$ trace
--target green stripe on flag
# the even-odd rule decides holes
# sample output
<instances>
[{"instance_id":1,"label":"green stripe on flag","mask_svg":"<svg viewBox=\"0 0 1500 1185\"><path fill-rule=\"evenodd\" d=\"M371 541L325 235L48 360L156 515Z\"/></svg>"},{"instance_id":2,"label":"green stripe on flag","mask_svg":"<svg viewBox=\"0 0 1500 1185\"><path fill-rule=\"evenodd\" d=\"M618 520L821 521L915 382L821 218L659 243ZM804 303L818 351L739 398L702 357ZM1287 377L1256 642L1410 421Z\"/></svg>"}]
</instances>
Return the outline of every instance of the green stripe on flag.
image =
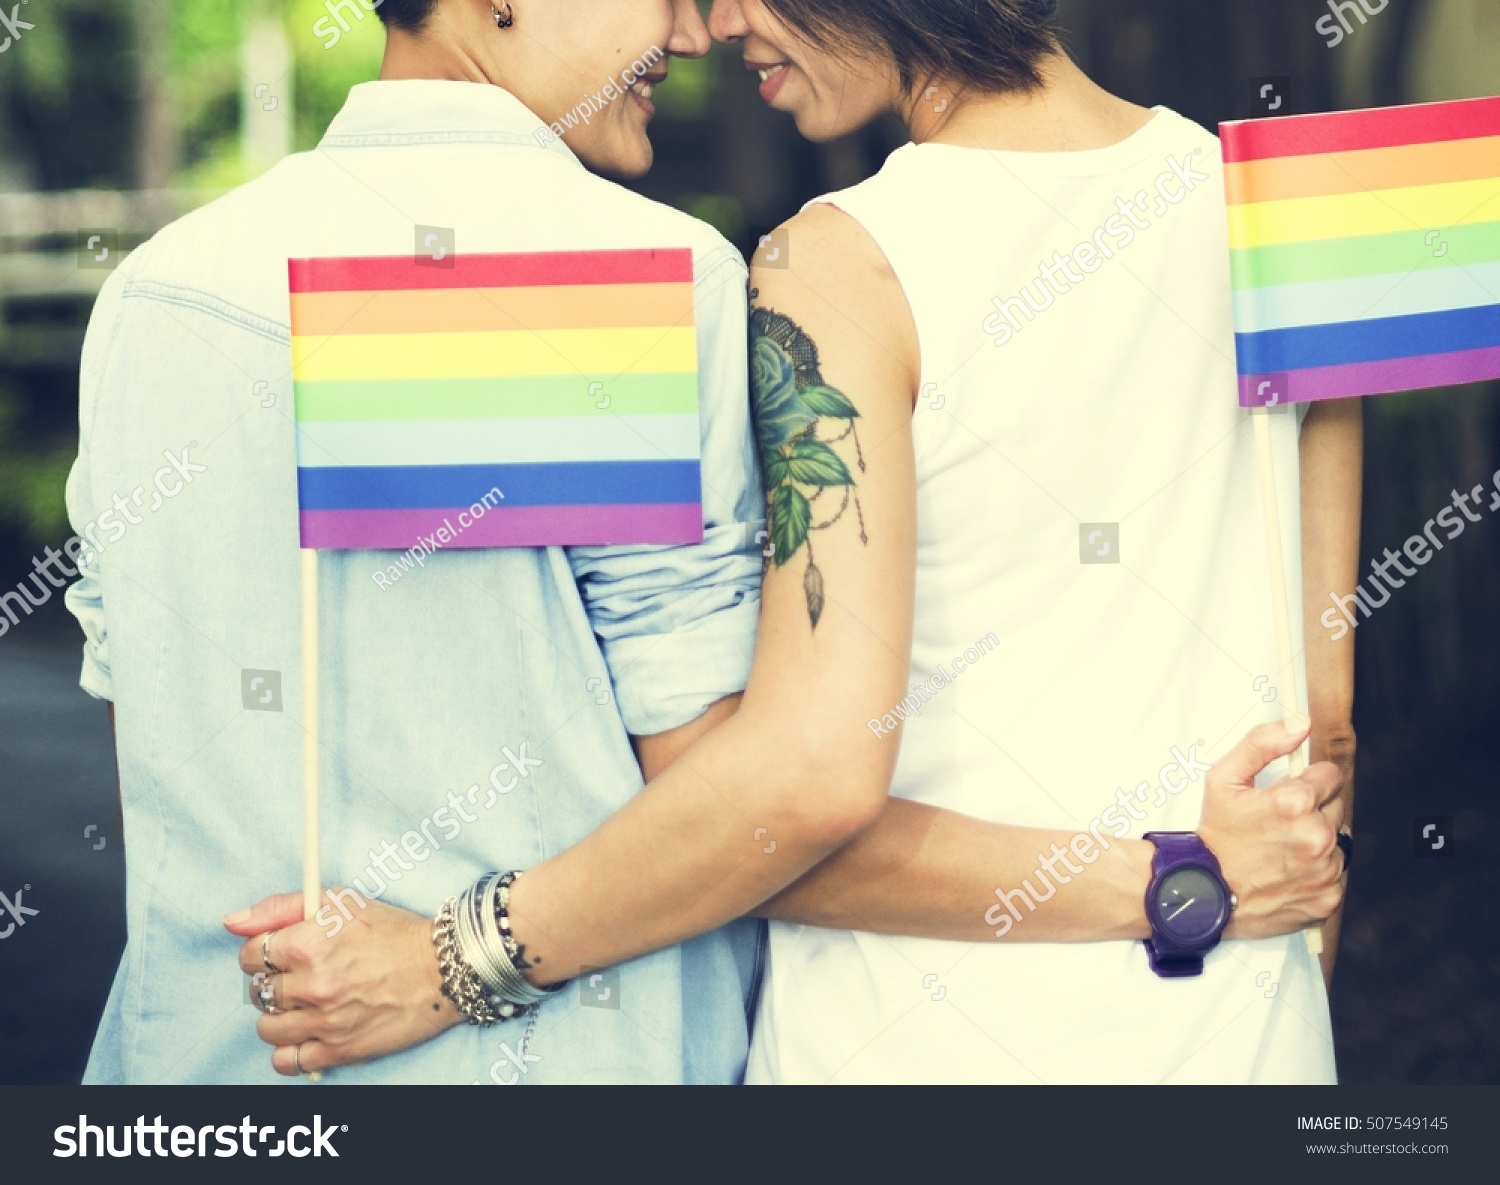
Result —
<instances>
[{"instance_id":1,"label":"green stripe on flag","mask_svg":"<svg viewBox=\"0 0 1500 1185\"><path fill-rule=\"evenodd\" d=\"M421 380L300 382L296 384L296 418L299 423L370 421L477 420L570 416L622 415L629 416L698 414L698 375L689 373Z\"/></svg>"},{"instance_id":2,"label":"green stripe on flag","mask_svg":"<svg viewBox=\"0 0 1500 1185\"><path fill-rule=\"evenodd\" d=\"M1500 262L1500 221L1443 228L1232 250L1233 288L1243 289L1381 275Z\"/></svg>"}]
</instances>

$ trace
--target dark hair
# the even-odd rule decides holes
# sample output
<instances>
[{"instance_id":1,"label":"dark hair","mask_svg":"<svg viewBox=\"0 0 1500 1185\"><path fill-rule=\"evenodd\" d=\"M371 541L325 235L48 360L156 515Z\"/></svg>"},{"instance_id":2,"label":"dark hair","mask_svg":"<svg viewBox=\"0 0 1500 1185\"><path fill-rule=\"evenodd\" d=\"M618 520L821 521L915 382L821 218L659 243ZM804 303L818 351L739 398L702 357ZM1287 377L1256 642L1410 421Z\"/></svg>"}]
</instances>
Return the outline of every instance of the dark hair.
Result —
<instances>
[{"instance_id":1,"label":"dark hair","mask_svg":"<svg viewBox=\"0 0 1500 1185\"><path fill-rule=\"evenodd\" d=\"M419 31L425 24L436 7L438 0L381 0L376 11L381 20L389 26L413 32Z\"/></svg>"},{"instance_id":2,"label":"dark hair","mask_svg":"<svg viewBox=\"0 0 1500 1185\"><path fill-rule=\"evenodd\" d=\"M889 54L895 61L906 89L938 77L988 92L1027 91L1042 85L1037 66L1042 58L1060 48L1052 22L1059 0L765 0L767 7L792 28L822 48L845 48Z\"/></svg>"}]
</instances>

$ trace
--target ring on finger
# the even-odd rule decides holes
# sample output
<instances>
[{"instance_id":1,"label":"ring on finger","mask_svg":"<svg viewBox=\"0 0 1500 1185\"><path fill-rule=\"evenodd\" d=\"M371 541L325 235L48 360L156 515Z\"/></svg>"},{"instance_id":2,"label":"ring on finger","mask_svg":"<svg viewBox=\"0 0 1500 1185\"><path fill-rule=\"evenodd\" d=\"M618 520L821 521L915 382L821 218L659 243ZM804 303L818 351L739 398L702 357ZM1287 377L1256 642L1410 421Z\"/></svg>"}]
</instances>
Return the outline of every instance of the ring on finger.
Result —
<instances>
[{"instance_id":1,"label":"ring on finger","mask_svg":"<svg viewBox=\"0 0 1500 1185\"><path fill-rule=\"evenodd\" d=\"M262 936L260 950L263 963L268 972L274 974L282 973L284 969L276 965L271 959L269 949L269 942L272 932L267 932Z\"/></svg>"},{"instance_id":2,"label":"ring on finger","mask_svg":"<svg viewBox=\"0 0 1500 1185\"><path fill-rule=\"evenodd\" d=\"M294 1047L294 1070L296 1074L300 1076L303 1072L301 1061L301 1052L302 1044L300 1043Z\"/></svg>"},{"instance_id":3,"label":"ring on finger","mask_svg":"<svg viewBox=\"0 0 1500 1185\"><path fill-rule=\"evenodd\" d=\"M265 972L257 972L251 978L251 998L258 1010L267 1015L276 1015L284 1010L276 1003L277 989L273 974Z\"/></svg>"}]
</instances>

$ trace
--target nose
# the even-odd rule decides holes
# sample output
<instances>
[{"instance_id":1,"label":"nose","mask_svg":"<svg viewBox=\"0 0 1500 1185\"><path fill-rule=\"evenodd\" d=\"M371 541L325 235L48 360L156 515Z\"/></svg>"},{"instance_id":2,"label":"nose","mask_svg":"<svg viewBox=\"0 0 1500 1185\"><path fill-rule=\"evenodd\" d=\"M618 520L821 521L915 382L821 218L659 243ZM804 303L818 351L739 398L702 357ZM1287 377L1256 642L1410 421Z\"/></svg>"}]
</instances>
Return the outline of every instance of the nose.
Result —
<instances>
[{"instance_id":1,"label":"nose","mask_svg":"<svg viewBox=\"0 0 1500 1185\"><path fill-rule=\"evenodd\" d=\"M744 40L749 34L749 28L744 16L741 0L714 0L709 19L709 29L714 40L726 44L731 44Z\"/></svg>"},{"instance_id":2,"label":"nose","mask_svg":"<svg viewBox=\"0 0 1500 1185\"><path fill-rule=\"evenodd\" d=\"M712 47L712 41L696 0L673 0L674 23L672 33L666 48L673 55L684 58L695 59L705 57Z\"/></svg>"}]
</instances>

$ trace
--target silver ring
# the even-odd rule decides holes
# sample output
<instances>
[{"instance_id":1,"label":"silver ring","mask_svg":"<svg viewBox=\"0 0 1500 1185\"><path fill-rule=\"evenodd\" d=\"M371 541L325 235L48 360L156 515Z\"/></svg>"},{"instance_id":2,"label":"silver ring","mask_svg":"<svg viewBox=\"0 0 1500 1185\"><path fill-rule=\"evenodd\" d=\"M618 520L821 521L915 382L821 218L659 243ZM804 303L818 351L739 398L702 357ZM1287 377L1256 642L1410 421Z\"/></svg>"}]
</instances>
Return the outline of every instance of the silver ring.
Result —
<instances>
[{"instance_id":1,"label":"silver ring","mask_svg":"<svg viewBox=\"0 0 1500 1185\"><path fill-rule=\"evenodd\" d=\"M294 1047L294 1069L296 1074L300 1076L303 1072L300 1053L302 1046L301 1042Z\"/></svg>"},{"instance_id":2,"label":"silver ring","mask_svg":"<svg viewBox=\"0 0 1500 1185\"><path fill-rule=\"evenodd\" d=\"M268 972L275 974L283 973L284 969L274 964L269 955L269 940L272 932L268 932L262 935L261 946L261 953L263 963Z\"/></svg>"},{"instance_id":3,"label":"silver ring","mask_svg":"<svg viewBox=\"0 0 1500 1185\"><path fill-rule=\"evenodd\" d=\"M276 1015L283 1011L275 1002L276 992L272 973L258 972L251 977L251 998L258 1010L267 1015Z\"/></svg>"}]
</instances>

